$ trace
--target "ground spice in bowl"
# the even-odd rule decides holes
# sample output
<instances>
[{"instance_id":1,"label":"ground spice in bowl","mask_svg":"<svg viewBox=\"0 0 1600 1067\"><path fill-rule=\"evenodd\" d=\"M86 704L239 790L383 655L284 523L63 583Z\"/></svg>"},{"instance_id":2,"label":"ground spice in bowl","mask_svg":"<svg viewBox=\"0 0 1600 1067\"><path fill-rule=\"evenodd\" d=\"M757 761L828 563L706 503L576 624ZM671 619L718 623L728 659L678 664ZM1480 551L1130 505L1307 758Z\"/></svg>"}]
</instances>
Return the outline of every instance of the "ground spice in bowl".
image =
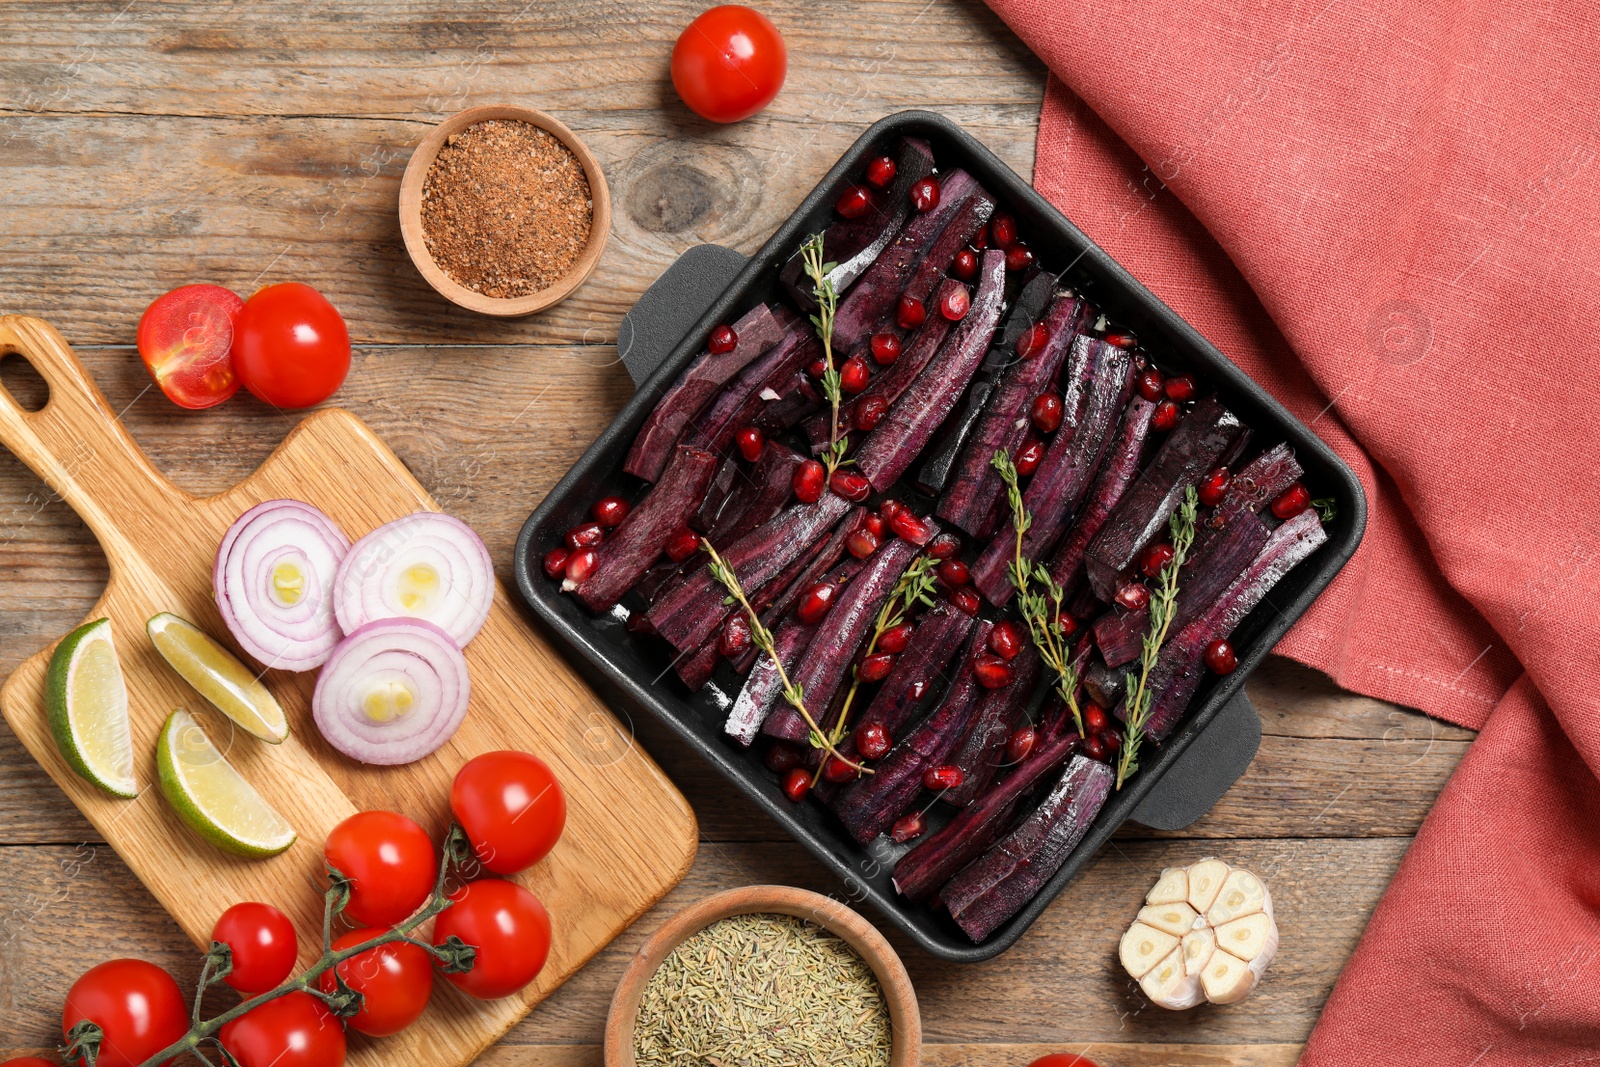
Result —
<instances>
[{"instance_id":1,"label":"ground spice in bowl","mask_svg":"<svg viewBox=\"0 0 1600 1067\"><path fill-rule=\"evenodd\" d=\"M593 204L589 182L580 159L559 139L529 122L489 118L450 135L431 164L421 191L420 214L425 244L436 265L458 284L489 297L504 299L523 297L542 291L565 277L586 248L593 224Z\"/></svg>"},{"instance_id":2,"label":"ground spice in bowl","mask_svg":"<svg viewBox=\"0 0 1600 1067\"><path fill-rule=\"evenodd\" d=\"M789 915L757 913L732 916L713 923L683 941L661 964L643 990L635 1020L634 1050L637 1067L885 1067L890 1063L893 1037L889 1012L873 970L849 944L824 928Z\"/></svg>"}]
</instances>

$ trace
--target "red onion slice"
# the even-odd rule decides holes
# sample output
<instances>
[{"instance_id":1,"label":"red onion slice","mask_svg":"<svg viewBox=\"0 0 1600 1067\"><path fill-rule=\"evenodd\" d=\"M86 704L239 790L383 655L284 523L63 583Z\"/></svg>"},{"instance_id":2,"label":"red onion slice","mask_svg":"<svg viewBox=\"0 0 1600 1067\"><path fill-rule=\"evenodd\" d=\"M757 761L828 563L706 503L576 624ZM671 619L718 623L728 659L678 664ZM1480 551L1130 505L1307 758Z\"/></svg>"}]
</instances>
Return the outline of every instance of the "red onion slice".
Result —
<instances>
[{"instance_id":1,"label":"red onion slice","mask_svg":"<svg viewBox=\"0 0 1600 1067\"><path fill-rule=\"evenodd\" d=\"M333 588L338 569L350 546L348 538L325 514L311 505L291 498L266 501L244 512L226 532L219 546L213 573L214 596L225 624L244 650L266 667L294 671L310 670L324 663L343 634L335 619Z\"/></svg>"},{"instance_id":2,"label":"red onion slice","mask_svg":"<svg viewBox=\"0 0 1600 1067\"><path fill-rule=\"evenodd\" d=\"M462 648L476 635L488 616L495 589L491 559L480 537L462 521L440 512L419 512L385 524L358 540L343 559L333 588L338 622L347 634L374 620L407 617L426 620L444 630Z\"/></svg>"},{"instance_id":3,"label":"red onion slice","mask_svg":"<svg viewBox=\"0 0 1600 1067\"><path fill-rule=\"evenodd\" d=\"M395 765L413 762L437 750L457 731L468 709L470 686L467 662L450 634L430 622L412 617L375 620L353 631L338 644L319 675L312 699L313 719L325 739L341 753L365 764Z\"/></svg>"}]
</instances>

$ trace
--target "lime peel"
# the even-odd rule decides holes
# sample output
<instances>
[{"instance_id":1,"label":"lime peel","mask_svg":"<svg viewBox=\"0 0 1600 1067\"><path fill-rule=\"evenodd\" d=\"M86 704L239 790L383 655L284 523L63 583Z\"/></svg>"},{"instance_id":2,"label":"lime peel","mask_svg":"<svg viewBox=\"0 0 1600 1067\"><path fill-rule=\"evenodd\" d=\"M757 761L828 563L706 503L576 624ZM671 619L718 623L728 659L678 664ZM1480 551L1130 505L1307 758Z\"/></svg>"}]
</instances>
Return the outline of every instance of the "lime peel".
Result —
<instances>
[{"instance_id":1,"label":"lime peel","mask_svg":"<svg viewBox=\"0 0 1600 1067\"><path fill-rule=\"evenodd\" d=\"M53 653L46 674L46 710L51 731L64 758L80 776L115 796L130 798L137 796L127 692L112 637L110 620L102 617L81 625L63 638Z\"/></svg>"},{"instance_id":2,"label":"lime peel","mask_svg":"<svg viewBox=\"0 0 1600 1067\"><path fill-rule=\"evenodd\" d=\"M228 852L247 857L265 857L284 852L297 838L296 832L221 754L189 712L181 708L172 712L162 730L157 747L158 778L161 792L177 814L206 841Z\"/></svg>"}]
</instances>

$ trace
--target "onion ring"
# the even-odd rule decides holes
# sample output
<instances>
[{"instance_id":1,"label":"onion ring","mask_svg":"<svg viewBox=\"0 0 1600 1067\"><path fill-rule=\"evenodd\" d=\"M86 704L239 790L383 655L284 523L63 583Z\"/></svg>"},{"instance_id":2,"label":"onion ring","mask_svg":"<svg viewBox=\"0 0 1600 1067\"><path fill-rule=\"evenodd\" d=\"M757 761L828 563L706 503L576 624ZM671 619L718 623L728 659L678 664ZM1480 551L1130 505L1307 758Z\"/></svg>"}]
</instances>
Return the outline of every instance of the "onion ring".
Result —
<instances>
[{"instance_id":1,"label":"onion ring","mask_svg":"<svg viewBox=\"0 0 1600 1067\"><path fill-rule=\"evenodd\" d=\"M387 523L361 538L344 557L333 585L336 619L347 634L374 620L407 617L425 620L444 630L462 648L481 630L492 604L495 588L492 561L480 537L461 520L438 512L418 512Z\"/></svg>"},{"instance_id":2,"label":"onion ring","mask_svg":"<svg viewBox=\"0 0 1600 1067\"><path fill-rule=\"evenodd\" d=\"M311 702L315 724L330 745L348 757L367 764L395 765L413 762L442 747L461 725L469 705L470 683L466 660L450 634L424 619L393 618L372 621L351 632L334 650L319 675Z\"/></svg>"},{"instance_id":3,"label":"onion ring","mask_svg":"<svg viewBox=\"0 0 1600 1067\"><path fill-rule=\"evenodd\" d=\"M246 652L268 668L305 672L323 664L343 635L334 613L334 580L350 546L348 538L324 513L307 503L291 499L268 500L244 512L228 529L219 546L213 572L214 597L226 626Z\"/></svg>"}]
</instances>

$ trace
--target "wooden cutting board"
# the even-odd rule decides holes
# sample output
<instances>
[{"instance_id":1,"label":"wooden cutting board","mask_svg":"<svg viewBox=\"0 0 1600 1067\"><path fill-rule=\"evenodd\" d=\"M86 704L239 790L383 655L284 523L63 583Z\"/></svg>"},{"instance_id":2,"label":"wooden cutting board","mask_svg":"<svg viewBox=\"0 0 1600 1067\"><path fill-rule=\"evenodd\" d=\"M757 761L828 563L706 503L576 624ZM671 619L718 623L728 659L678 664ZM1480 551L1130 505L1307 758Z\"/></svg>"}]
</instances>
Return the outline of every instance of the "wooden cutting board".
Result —
<instances>
[{"instance_id":1,"label":"wooden cutting board","mask_svg":"<svg viewBox=\"0 0 1600 1067\"><path fill-rule=\"evenodd\" d=\"M128 686L140 794L132 801L108 796L75 775L56 749L45 718L43 685L50 649L24 662L0 690L0 709L24 744L195 942L203 946L219 913L240 900L262 900L284 909L298 924L303 964L315 957L321 939L321 844L331 827L359 809L386 808L405 812L438 836L448 824L448 787L457 768L477 753L506 747L531 751L552 764L567 794L569 811L565 834L551 855L519 879L547 905L554 924L552 955L537 981L520 994L497 1002L475 1002L438 979L429 1010L409 1031L377 1042L352 1035L352 1063L444 1067L469 1062L685 876L696 852L697 830L693 812L674 786L497 587L489 621L465 650L471 674L471 707L463 726L443 749L418 763L392 769L359 765L329 748L317 733L308 706L316 674L267 673L263 679L288 712L291 736L272 747L235 730L168 667L145 638L145 621L166 610L192 620L237 651L211 598L212 562L222 533L242 511L263 500L293 496L320 507L354 540L388 520L437 505L368 426L346 411L331 408L304 418L255 473L230 490L203 499L179 490L153 469L59 333L37 318L0 316L0 350L25 356L51 389L47 405L30 414L0 387L0 441L40 476L90 526L109 560L110 579L89 618L109 617ZM196 714L230 760L300 833L288 851L268 860L238 860L204 843L172 813L155 784L155 740L166 716L180 705Z\"/></svg>"}]
</instances>

